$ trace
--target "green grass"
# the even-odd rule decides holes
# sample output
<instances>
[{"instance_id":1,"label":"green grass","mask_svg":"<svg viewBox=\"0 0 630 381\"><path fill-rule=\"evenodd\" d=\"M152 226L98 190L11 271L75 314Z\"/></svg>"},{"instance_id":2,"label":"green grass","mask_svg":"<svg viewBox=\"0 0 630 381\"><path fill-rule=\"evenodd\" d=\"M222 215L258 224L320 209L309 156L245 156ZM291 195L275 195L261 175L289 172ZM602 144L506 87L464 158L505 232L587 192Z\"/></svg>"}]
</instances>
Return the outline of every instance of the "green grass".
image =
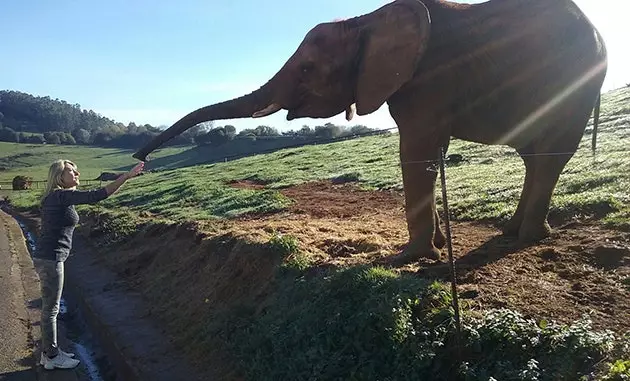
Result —
<instances>
[{"instance_id":1,"label":"green grass","mask_svg":"<svg viewBox=\"0 0 630 381\"><path fill-rule=\"evenodd\" d=\"M325 269L314 268L293 237L274 233L265 247L284 258L263 300L231 300L206 312L198 309L195 314L206 314L200 324L189 324L187 309L166 308L165 316L178 321L181 345L203 347L203 353L211 353L220 339L250 379L395 380L431 379L492 380L576 380L594 370L618 380L628 373L628 338L615 337L609 332L595 332L586 319L567 326L528 320L513 311L486 311L475 315L463 308L464 332L462 352L466 363L455 366L453 346L453 313L450 293L444 286L411 274L399 274L376 266ZM119 193L86 211L101 215L99 232L105 243L116 243L138 231L133 216L145 212L177 221L219 218L284 209L290 202L276 191L283 187L320 179L355 181L369 189L402 189L398 152L398 135L365 138L326 145L288 149L229 162L167 169L132 179ZM567 165L553 198L551 215L568 217L580 215L597 217L614 227L630 227L630 156L627 145L630 135L630 88L604 95L597 156L590 153L590 133L585 134L578 153ZM454 219L465 220L503 220L513 212L522 186L524 167L521 160L508 147L488 146L454 140L448 152L461 154L467 161L447 168L449 199ZM104 169L126 168L134 163L130 151L87 149L61 153L77 162L81 168L94 168L94 177ZM179 298L172 294L182 281L195 276L205 277L207 273L192 271L189 266L178 266L142 292L158 309ZM30 166L19 164L10 169L17 174L36 174L61 152L25 156ZM36 202L37 192L10 192L11 201L25 208ZM225 183L234 180L249 180L269 185L267 190L234 189ZM32 151L25 146L13 145L6 157ZM168 253L168 262L179 261Z\"/></svg>"},{"instance_id":2,"label":"green grass","mask_svg":"<svg viewBox=\"0 0 630 381\"><path fill-rule=\"evenodd\" d=\"M267 184L268 188L278 188L321 179L345 179L356 180L364 187L374 189L403 189L398 154L398 135L358 139L321 146L310 146L279 151L271 154L250 157L231 162L176 169L138 179L136 184L128 187L117 197L107 201L106 205L113 208L121 203L138 212L146 210L175 219L225 217L253 211L267 211L279 209L287 205L287 201L272 191L252 191L232 189L224 184L231 180L252 180ZM597 155L593 156L590 149L590 133L585 134L578 151L565 168L552 200L551 216L567 217L584 215L600 218L612 226L630 227L630 173L630 155L627 142L630 135L630 116L622 112L630 96L630 91L625 90L604 96L602 123L599 130ZM502 146L489 146L454 140L449 149L449 154L456 153L463 155L467 162L447 168L449 203L452 209L453 218L461 220L502 220L508 218L515 209L524 177L524 164L511 148Z\"/></svg>"},{"instance_id":3,"label":"green grass","mask_svg":"<svg viewBox=\"0 0 630 381\"><path fill-rule=\"evenodd\" d=\"M324 145L308 146L248 157L230 162L164 170L135 179L117 194L103 203L103 207L115 209L122 206L136 213L147 211L174 220L223 218L253 212L268 212L285 208L289 202L273 189L321 179L356 179L362 187L374 189L403 189L398 154L398 135L365 138ZM630 90L622 89L604 95L596 157L590 151L590 126L577 153L566 166L552 199L551 216L567 217L584 215L599 218L611 226L630 227L630 183L628 141L630 137L630 116L627 109L630 102ZM503 146L487 146L453 139L448 152L461 154L468 161L447 168L448 194L453 218L461 220L504 220L513 213L522 187L524 168L522 161L511 148ZM57 157L68 157L76 160L86 177L92 178L105 169L121 168L132 165L131 151L78 148L4 145L12 150L5 157L22 153L35 154L21 160L31 167L12 167L11 174L26 173L41 177L48 162ZM264 191L235 189L225 184L232 180L251 180L267 184L269 189ZM181 151L170 149L159 153L163 160Z\"/></svg>"},{"instance_id":4,"label":"green grass","mask_svg":"<svg viewBox=\"0 0 630 381\"><path fill-rule=\"evenodd\" d=\"M38 188L28 192L10 192L12 179L18 175L30 176L34 181L46 181L49 166L54 161L60 159L69 159L78 165L82 180L88 180L97 178L102 172L121 171L130 169L138 161L131 157L133 150L104 148L84 146L25 144L0 142L0 184L3 188L0 192L0 198L9 197L14 205L23 208L29 208L36 204L43 188L43 184L37 184ZM188 149L184 147L170 147L155 152L156 157L173 155Z\"/></svg>"},{"instance_id":5,"label":"green grass","mask_svg":"<svg viewBox=\"0 0 630 381\"><path fill-rule=\"evenodd\" d=\"M257 313L258 305L241 306L208 319L207 326L196 339L209 341L207 350L211 350L216 339L221 338L228 346L251 380L460 380L464 381L511 380L578 380L602 364L611 363L620 356L628 355L625 339L608 332L595 332L587 319L567 326L529 320L510 310L487 311L479 315L464 313L461 345L462 363L456 361L454 316L450 291L444 285L408 274L398 274L380 267L359 266L346 269L340 269L319 277L279 277L272 298L266 302L264 310ZM600 367L599 373L605 373L608 369Z\"/></svg>"},{"instance_id":6,"label":"green grass","mask_svg":"<svg viewBox=\"0 0 630 381\"><path fill-rule=\"evenodd\" d=\"M138 161L131 157L135 150L101 148L97 147L41 144L25 144L0 142L0 167L6 168L0 171L0 182L9 182L17 175L29 176L36 180L46 180L49 164L58 159L69 159L78 165L83 179L93 179L99 176L101 172L106 171L124 170L130 167ZM189 147L169 147L156 152L156 157L169 156L184 151Z\"/></svg>"}]
</instances>

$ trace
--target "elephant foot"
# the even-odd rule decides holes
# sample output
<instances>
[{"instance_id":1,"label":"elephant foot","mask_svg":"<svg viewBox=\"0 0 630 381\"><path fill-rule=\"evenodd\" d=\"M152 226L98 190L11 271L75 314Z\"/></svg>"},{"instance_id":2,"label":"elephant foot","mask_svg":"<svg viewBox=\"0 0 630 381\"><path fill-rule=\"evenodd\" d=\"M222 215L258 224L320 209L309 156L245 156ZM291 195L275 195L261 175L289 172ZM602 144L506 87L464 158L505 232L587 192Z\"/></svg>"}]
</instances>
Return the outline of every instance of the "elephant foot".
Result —
<instances>
[{"instance_id":1,"label":"elephant foot","mask_svg":"<svg viewBox=\"0 0 630 381\"><path fill-rule=\"evenodd\" d=\"M518 237L520 234L521 222L523 221L520 219L511 218L502 228L503 235L507 236Z\"/></svg>"},{"instance_id":2,"label":"elephant foot","mask_svg":"<svg viewBox=\"0 0 630 381\"><path fill-rule=\"evenodd\" d=\"M446 243L446 237L442 231L440 230L442 229L436 229L436 232L433 241L436 248L441 249L445 247Z\"/></svg>"},{"instance_id":3,"label":"elephant foot","mask_svg":"<svg viewBox=\"0 0 630 381\"><path fill-rule=\"evenodd\" d=\"M394 260L395 264L400 265L408 264L416 261L422 258L425 258L439 261L441 258L441 251L436 247L432 243L430 247L421 247L420 245L410 242L407 246Z\"/></svg>"},{"instance_id":4,"label":"elephant foot","mask_svg":"<svg viewBox=\"0 0 630 381\"><path fill-rule=\"evenodd\" d=\"M538 242L550 236L552 231L552 230L548 223L545 220L544 224L535 226L523 224L520 229L518 235L519 241L525 243L529 243Z\"/></svg>"}]
</instances>

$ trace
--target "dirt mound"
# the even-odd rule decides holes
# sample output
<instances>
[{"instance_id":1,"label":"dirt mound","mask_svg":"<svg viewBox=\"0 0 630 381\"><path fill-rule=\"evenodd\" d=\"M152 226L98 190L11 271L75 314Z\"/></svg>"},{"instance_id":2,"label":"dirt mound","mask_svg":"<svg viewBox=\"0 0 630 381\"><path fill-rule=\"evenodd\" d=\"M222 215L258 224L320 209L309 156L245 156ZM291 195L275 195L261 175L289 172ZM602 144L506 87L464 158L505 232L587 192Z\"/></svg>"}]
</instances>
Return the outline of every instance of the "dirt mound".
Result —
<instances>
[{"instance_id":1,"label":"dirt mound","mask_svg":"<svg viewBox=\"0 0 630 381\"><path fill-rule=\"evenodd\" d=\"M294 201L289 210L280 213L246 217L232 220L199 222L177 225L151 225L125 244L98 257L100 261L117 272L149 299L154 307L148 313L163 321L177 342L202 364L208 364L208 357L216 358L211 364L225 364L225 379L238 379L225 355L228 351L218 345L215 353L207 353L208 343L199 341L196 332L207 329L208 319L227 307L255 305L258 310L264 310L269 287L282 260L267 244L271 236L278 233L295 237L301 252L308 256L314 274L324 273L330 268L363 264L383 265L397 271L445 281L449 281L448 268L443 262L425 261L398 267L391 260L407 242L408 237L403 208L403 197L396 192L363 190L353 183L338 184L321 181L279 190ZM572 223L557 227L551 237L535 245L526 246L502 235L498 229L487 224L453 221L452 226L454 253L456 257L459 288L464 302L475 310L504 307L517 310L529 317L569 323L589 313L597 330L611 329L619 333L630 329L630 233L608 230L594 223ZM258 188L265 185L240 180L231 185ZM91 229L87 221L82 229ZM255 313L248 309L245 314Z\"/></svg>"},{"instance_id":2,"label":"dirt mound","mask_svg":"<svg viewBox=\"0 0 630 381\"><path fill-rule=\"evenodd\" d=\"M467 301L476 309L499 308L505 307L517 310L532 318L553 320L569 323L588 313L598 329L606 328L622 332L630 329L630 234L606 230L598 226L574 224L570 227L558 228L550 238L536 245L522 246L491 228L455 223L453 229L456 238L454 244L456 251L458 280L460 291L475 296ZM447 265L428 265L418 269L418 275L445 280L449 280Z\"/></svg>"},{"instance_id":3,"label":"dirt mound","mask_svg":"<svg viewBox=\"0 0 630 381\"><path fill-rule=\"evenodd\" d=\"M251 234L215 225L211 232L196 223L184 223L177 225L156 224L144 226L133 238L109 248L105 252L94 254L94 260L116 272L121 278L121 283L139 291L152 307L143 314L153 317L165 327L165 333L177 349L188 356L192 363L203 369L211 364L213 372L226 380L241 380L239 372L228 357L229 351L218 343L208 344L208 317L213 316L226 308L232 308L236 305L263 305L269 284L273 281L275 272L282 259L277 254L270 251L266 241L255 232ZM82 224L81 233L89 238L90 232L98 228L96 220L88 220Z\"/></svg>"},{"instance_id":4,"label":"dirt mound","mask_svg":"<svg viewBox=\"0 0 630 381\"><path fill-rule=\"evenodd\" d=\"M321 182L307 183L281 190L282 194L295 201L290 211L297 214L307 214L312 217L321 218L344 218L368 214L379 214L385 211L403 212L404 200L402 195L392 191L369 191L361 189L355 184L351 183L339 184L333 184L328 181L319 181Z\"/></svg>"},{"instance_id":5,"label":"dirt mound","mask_svg":"<svg viewBox=\"0 0 630 381\"><path fill-rule=\"evenodd\" d=\"M404 198L401 193L393 191L372 191L361 189L356 183L342 183L331 181L318 181L292 186L278 191L295 202L288 211L294 214L305 214L317 218L343 218L368 214L380 214L384 211L390 211L402 213L404 209ZM258 180L245 179L230 181L226 184L236 188L251 189L265 189L267 184Z\"/></svg>"},{"instance_id":6,"label":"dirt mound","mask_svg":"<svg viewBox=\"0 0 630 381\"><path fill-rule=\"evenodd\" d=\"M229 185L236 188L251 189L263 189L268 185L263 182L244 179L245 180L232 180L226 183Z\"/></svg>"},{"instance_id":7,"label":"dirt mound","mask_svg":"<svg viewBox=\"0 0 630 381\"><path fill-rule=\"evenodd\" d=\"M453 243L457 264L460 288L464 295L473 295L468 301L472 308L479 309L507 307L516 309L529 316L539 319L553 319L566 323L574 321L584 314L590 314L597 328L609 328L618 331L630 330L630 233L610 230L593 223L572 222L557 227L551 237L535 245L522 245L513 239L503 236L497 228L487 224L454 221L452 225ZM393 266L390 260L406 243L408 238L404 213L404 197L396 192L363 190L351 183L337 185L324 180L283 189L281 193L295 201L290 210L285 213L238 221L238 228L247 231L277 231L297 237L303 249L321 266L342 266L369 263ZM397 268L400 272L415 272L419 275L449 281L447 265L427 260Z\"/></svg>"}]
</instances>

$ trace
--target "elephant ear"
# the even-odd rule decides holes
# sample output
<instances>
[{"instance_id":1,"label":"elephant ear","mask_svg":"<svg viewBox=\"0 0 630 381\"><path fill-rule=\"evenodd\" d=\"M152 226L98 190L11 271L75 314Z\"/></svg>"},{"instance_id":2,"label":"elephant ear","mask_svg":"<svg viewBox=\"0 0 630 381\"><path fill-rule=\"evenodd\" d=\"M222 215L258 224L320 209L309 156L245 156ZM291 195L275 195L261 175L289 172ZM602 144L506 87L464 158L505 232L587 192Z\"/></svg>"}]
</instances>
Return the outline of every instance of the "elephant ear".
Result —
<instances>
[{"instance_id":1,"label":"elephant ear","mask_svg":"<svg viewBox=\"0 0 630 381\"><path fill-rule=\"evenodd\" d=\"M410 80L414 74L417 65L428 45L430 30L430 16L428 10L424 4L418 0L399 0L382 7L371 13L363 16L363 44L358 71L358 76L355 96L356 100L357 114L364 115L376 111L394 93L406 82Z\"/></svg>"}]
</instances>

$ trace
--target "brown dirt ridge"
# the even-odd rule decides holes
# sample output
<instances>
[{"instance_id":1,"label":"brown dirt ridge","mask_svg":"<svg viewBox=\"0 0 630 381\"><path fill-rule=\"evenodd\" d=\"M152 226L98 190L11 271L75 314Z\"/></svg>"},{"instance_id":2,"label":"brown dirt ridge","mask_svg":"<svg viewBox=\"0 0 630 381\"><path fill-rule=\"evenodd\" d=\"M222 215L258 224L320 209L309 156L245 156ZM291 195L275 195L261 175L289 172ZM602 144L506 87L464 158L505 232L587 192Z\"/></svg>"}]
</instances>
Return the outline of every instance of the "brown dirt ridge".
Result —
<instances>
[{"instance_id":1,"label":"brown dirt ridge","mask_svg":"<svg viewBox=\"0 0 630 381\"><path fill-rule=\"evenodd\" d=\"M353 183L335 184L329 181L319 181L280 189L283 194L294 201L288 210L273 214L243 216L232 220L188 222L174 226L148 222L132 238L101 255L94 255L94 260L114 270L133 288L140 290L153 307L146 313L163 322L171 340L200 364L224 364L224 369L215 370L225 379L243 379L237 368L230 365L229 351L220 344L210 345L194 333L204 328L209 318L234 305L254 305L263 311L276 270L283 260L265 245L273 233L289 234L297 238L301 252L308 256L315 269L370 264L388 267L393 270L444 281L450 280L445 262L424 261L397 267L390 261L407 242L403 195L394 191L367 191ZM594 221L571 220L555 227L551 237L537 244L526 246L502 235L499 229L488 223L452 221L454 255L457 259L458 289L470 309L511 308L528 317L570 323L589 313L597 330L610 329L618 333L630 331L630 233L607 229ZM80 230L98 246L102 237L97 233L98 217L85 218ZM230 185L260 189L265 185L240 180Z\"/></svg>"},{"instance_id":2,"label":"brown dirt ridge","mask_svg":"<svg viewBox=\"0 0 630 381\"><path fill-rule=\"evenodd\" d=\"M500 230L488 223L453 221L452 225L453 245L460 291L475 296L471 301L474 309L511 308L533 317L551 319L564 323L573 322L585 314L590 314L596 327L622 332L630 329L630 233L607 229L596 222L570 221L555 227L551 237L534 245L522 245L512 238L503 236ZM242 227L263 228L270 226L296 236L323 262L345 265L364 263L385 264L407 242L403 195L392 191L365 191L351 183L335 185L325 180L283 189L281 193L295 201L287 215L270 216L260 220L243 221ZM422 262L401 267L396 271L412 271L422 276L450 281L446 263Z\"/></svg>"}]
</instances>

